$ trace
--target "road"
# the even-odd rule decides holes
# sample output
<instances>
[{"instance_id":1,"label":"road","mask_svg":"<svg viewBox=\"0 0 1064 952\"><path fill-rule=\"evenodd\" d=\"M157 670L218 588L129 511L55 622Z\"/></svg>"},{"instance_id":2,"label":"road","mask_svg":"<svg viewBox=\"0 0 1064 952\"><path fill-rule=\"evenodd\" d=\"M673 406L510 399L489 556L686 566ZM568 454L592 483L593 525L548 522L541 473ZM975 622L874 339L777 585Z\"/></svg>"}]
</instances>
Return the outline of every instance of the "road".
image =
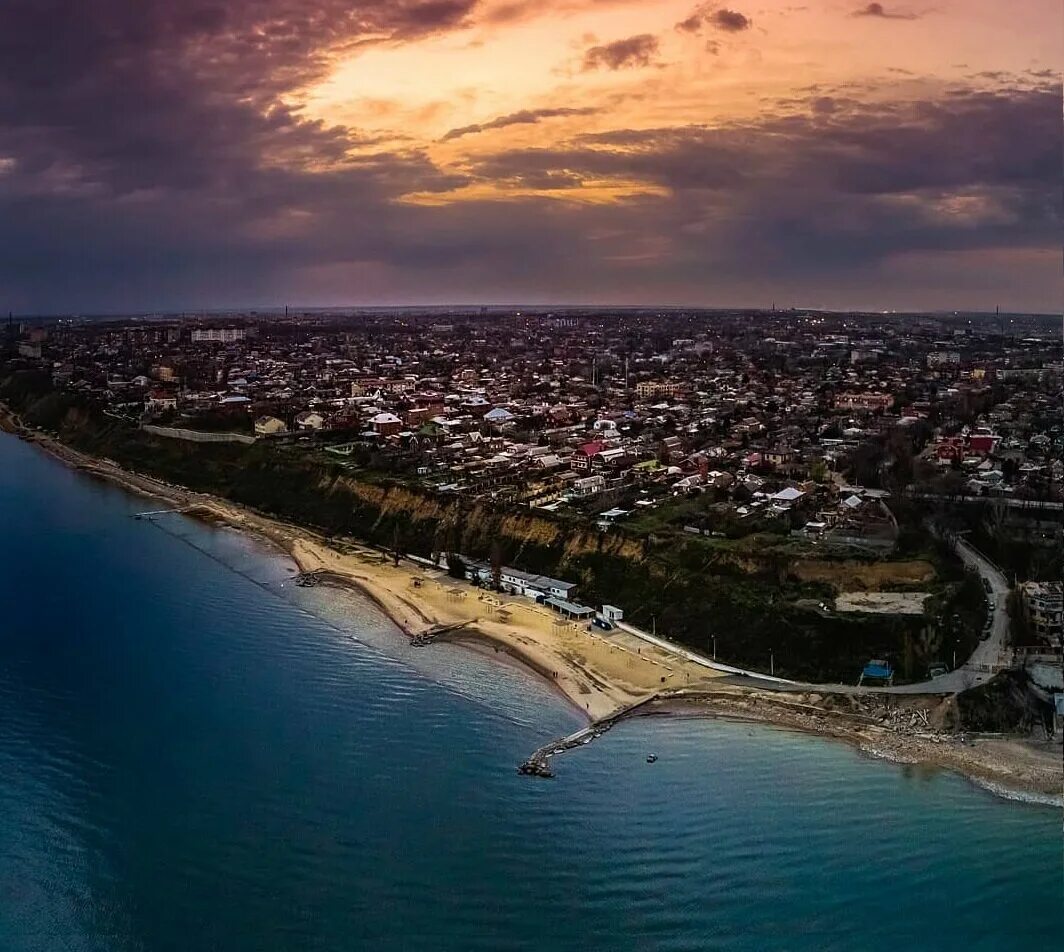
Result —
<instances>
[{"instance_id":1,"label":"road","mask_svg":"<svg viewBox=\"0 0 1064 952\"><path fill-rule=\"evenodd\" d=\"M950 495L931 493L905 492L909 498L925 501L932 501L939 504L951 505L955 504L966 505L978 505L1001 504L1010 509L1058 512L1064 510L1064 502L1052 500L1041 500L1000 496Z\"/></svg>"},{"instance_id":2,"label":"road","mask_svg":"<svg viewBox=\"0 0 1064 952\"><path fill-rule=\"evenodd\" d=\"M620 622L611 640L618 641L624 638L625 634L639 641L644 642L699 666L727 676L741 678L755 678L760 683L779 686L795 685L797 683L767 674L763 674L712 660L701 654L676 643L638 628L625 622Z\"/></svg>"},{"instance_id":3,"label":"road","mask_svg":"<svg viewBox=\"0 0 1064 952\"><path fill-rule=\"evenodd\" d=\"M1010 589L1007 579L997 566L960 537L950 536L949 540L957 554L967 567L974 569L990 587L991 631L987 639L980 641L966 662L953 671L935 678L915 683L888 687L865 685L821 684L785 682L763 678L752 672L727 679L729 683L770 690L787 691L814 691L850 694L952 694L974 687L991 679L996 672L1011 663L1011 650L1007 647L1009 635L1008 597Z\"/></svg>"},{"instance_id":4,"label":"road","mask_svg":"<svg viewBox=\"0 0 1064 952\"><path fill-rule=\"evenodd\" d=\"M989 680L996 672L1010 663L1011 655L1007 647L1010 628L1008 610L1009 583L1003 573L990 560L960 537L950 537L955 552L968 568L974 569L989 588L988 599L991 615L991 632L987 639L980 641L967 661L955 670L936 678L914 684L902 685L886 689L891 693L907 694L916 693L953 693L965 690Z\"/></svg>"}]
</instances>

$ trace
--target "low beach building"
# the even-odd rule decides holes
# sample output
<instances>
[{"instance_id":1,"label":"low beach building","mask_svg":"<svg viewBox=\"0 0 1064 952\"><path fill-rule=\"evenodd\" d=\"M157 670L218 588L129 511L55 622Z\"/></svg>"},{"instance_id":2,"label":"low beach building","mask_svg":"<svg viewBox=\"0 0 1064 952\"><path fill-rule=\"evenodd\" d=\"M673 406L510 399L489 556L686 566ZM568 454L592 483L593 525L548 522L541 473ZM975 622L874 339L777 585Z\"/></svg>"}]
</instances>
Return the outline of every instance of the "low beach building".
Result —
<instances>
[{"instance_id":1,"label":"low beach building","mask_svg":"<svg viewBox=\"0 0 1064 952\"><path fill-rule=\"evenodd\" d=\"M541 575L530 573L508 566L502 566L499 570L500 589L509 594L520 595L535 599L544 599L551 598L568 599L576 588L577 584ZM483 561L460 555L456 556L464 566L466 578L477 585L491 582L493 573L491 565Z\"/></svg>"},{"instance_id":2,"label":"low beach building","mask_svg":"<svg viewBox=\"0 0 1064 952\"><path fill-rule=\"evenodd\" d=\"M566 600L576 587L576 583L570 583L549 577L527 573L510 567L503 567L500 573L500 579L502 587L509 590L514 594L521 594L534 598L538 596L550 596Z\"/></svg>"},{"instance_id":3,"label":"low beach building","mask_svg":"<svg viewBox=\"0 0 1064 952\"><path fill-rule=\"evenodd\" d=\"M556 598L551 597L544 600L544 604L559 614L572 620L586 620L591 618L595 614L593 609L564 599Z\"/></svg>"}]
</instances>

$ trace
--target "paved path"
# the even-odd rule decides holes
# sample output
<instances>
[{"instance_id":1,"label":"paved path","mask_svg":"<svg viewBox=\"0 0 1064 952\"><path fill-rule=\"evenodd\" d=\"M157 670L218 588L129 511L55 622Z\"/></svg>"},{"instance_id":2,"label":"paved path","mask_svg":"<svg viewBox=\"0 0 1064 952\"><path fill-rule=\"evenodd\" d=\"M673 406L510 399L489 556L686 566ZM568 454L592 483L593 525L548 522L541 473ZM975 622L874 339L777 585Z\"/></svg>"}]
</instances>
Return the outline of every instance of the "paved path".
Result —
<instances>
[{"instance_id":1,"label":"paved path","mask_svg":"<svg viewBox=\"0 0 1064 952\"><path fill-rule=\"evenodd\" d=\"M620 622L617 626L619 630L628 634L639 640L655 646L666 652L717 673L728 676L756 678L760 682L776 685L794 685L796 682L718 662L688 648L664 638L642 630L625 622Z\"/></svg>"}]
</instances>

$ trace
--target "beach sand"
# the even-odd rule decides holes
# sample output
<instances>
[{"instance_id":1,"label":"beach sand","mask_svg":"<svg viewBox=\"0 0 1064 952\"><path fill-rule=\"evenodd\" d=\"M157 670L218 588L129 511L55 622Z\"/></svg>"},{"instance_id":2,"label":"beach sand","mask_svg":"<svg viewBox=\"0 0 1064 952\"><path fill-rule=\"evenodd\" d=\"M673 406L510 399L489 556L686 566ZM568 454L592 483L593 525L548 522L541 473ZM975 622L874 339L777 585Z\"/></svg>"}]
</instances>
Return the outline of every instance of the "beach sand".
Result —
<instances>
[{"instance_id":1,"label":"beach sand","mask_svg":"<svg viewBox=\"0 0 1064 952\"><path fill-rule=\"evenodd\" d=\"M710 716L767 724L804 733L813 733L847 742L869 756L915 767L946 769L960 774L1004 798L1064 806L1064 770L1059 743L1019 737L999 737L937 732L925 729L890 726L874 716L847 711L825 703L822 694L785 694L755 690L738 691L727 685L705 687L658 697L640 710L638 716ZM920 701L908 698L904 703L918 710Z\"/></svg>"},{"instance_id":2,"label":"beach sand","mask_svg":"<svg viewBox=\"0 0 1064 952\"><path fill-rule=\"evenodd\" d=\"M377 551L346 543L341 550L300 533L289 539L289 552L304 572L327 571L331 578L349 581L370 595L402 629L413 636L437 626L468 625L454 634L454 641L476 636L490 640L552 681L567 698L591 719L599 719L664 688L703 683L712 678L714 673L645 643L633 648L607 635L589 631L587 623L571 623L529 599L482 591L441 571L403 561L398 565Z\"/></svg>"}]
</instances>

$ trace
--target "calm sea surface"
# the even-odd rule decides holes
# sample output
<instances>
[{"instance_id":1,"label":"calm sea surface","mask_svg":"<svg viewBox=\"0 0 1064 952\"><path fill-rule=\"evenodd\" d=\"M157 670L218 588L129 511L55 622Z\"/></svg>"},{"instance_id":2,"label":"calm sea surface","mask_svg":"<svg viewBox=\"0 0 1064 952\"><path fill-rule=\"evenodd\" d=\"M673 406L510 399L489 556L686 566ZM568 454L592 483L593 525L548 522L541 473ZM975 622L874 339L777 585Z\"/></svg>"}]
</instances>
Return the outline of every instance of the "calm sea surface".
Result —
<instances>
[{"instance_id":1,"label":"calm sea surface","mask_svg":"<svg viewBox=\"0 0 1064 952\"><path fill-rule=\"evenodd\" d=\"M0 952L32 950L715 950L1029 950L1059 943L1063 892L1060 814L1051 808L1004 802L954 776L872 761L839 744L759 727L697 720L633 721L558 761L558 779L543 783L517 776L515 766L542 741L578 727L577 715L531 676L452 645L411 650L372 605L353 595L295 588L291 563L234 533L169 515L155 525L129 515L158 506L72 472L27 444L0 437Z\"/></svg>"}]
</instances>

